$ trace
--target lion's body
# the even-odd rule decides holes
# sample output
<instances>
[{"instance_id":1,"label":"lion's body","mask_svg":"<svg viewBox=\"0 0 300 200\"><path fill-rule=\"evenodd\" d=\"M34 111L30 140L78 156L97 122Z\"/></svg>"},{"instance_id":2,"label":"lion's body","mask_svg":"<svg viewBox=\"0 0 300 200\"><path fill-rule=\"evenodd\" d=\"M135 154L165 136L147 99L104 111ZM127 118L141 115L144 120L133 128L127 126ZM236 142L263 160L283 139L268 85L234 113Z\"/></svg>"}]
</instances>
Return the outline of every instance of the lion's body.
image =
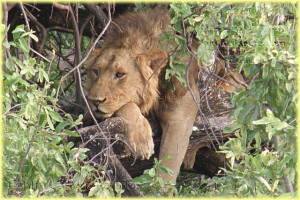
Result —
<instances>
[{"instance_id":1,"label":"lion's body","mask_svg":"<svg viewBox=\"0 0 300 200\"><path fill-rule=\"evenodd\" d=\"M110 28L105 38L101 49L94 51L90 57L87 66L87 71L88 75L86 85L88 101L95 118L105 118L113 116L118 116L123 119L125 126L125 139L137 157L143 159L148 159L153 153L154 147L151 128L148 122L144 116L150 113L155 113L160 121L162 127L163 133L160 149L159 159L162 159L169 155L174 159L162 163L173 170L174 177L162 173L163 178L175 182L187 148L194 121L197 113L197 108L189 91L185 88L175 79L173 80L175 85L175 91L173 92L168 88L162 88L160 78L161 69L166 65L169 52L163 52L162 46L159 42L160 35L166 29L170 22L170 17L166 11L156 9L153 11L135 13L128 13L117 18ZM194 92L195 96L199 98L198 91L196 85L197 73L199 69L195 60L191 66L189 82ZM187 63L190 58L182 58Z\"/></svg>"}]
</instances>

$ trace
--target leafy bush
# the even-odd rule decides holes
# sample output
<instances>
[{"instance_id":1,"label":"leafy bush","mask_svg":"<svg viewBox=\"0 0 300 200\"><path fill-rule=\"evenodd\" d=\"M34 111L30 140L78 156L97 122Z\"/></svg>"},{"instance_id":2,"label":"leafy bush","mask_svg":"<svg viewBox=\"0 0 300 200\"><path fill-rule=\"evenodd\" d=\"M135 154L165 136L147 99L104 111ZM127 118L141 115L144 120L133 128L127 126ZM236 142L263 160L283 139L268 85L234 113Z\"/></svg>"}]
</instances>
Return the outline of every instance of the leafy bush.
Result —
<instances>
[{"instance_id":1,"label":"leafy bush","mask_svg":"<svg viewBox=\"0 0 300 200\"><path fill-rule=\"evenodd\" d=\"M177 32L176 36L166 32L160 39L166 41L165 50L170 43L178 50L170 56L170 67L166 72L164 84L173 87L171 77L177 77L182 84L187 85L182 75L187 70L180 58L188 55L187 49L190 37L200 44L195 53L201 66L209 66L213 64L215 52L223 44L236 54L218 52L246 78L248 86L246 90L233 93L232 104L236 109L230 114L237 119L223 132L234 132L236 137L231 139L219 148L229 160L229 167L223 170L227 175L223 177L214 177L210 183L177 189L157 176L157 171L162 170L167 173L172 173L169 169L160 165L160 161L155 160L154 168L145 171L143 176L134 180L145 194L153 196L164 196L162 189L167 185L179 196L205 196L210 197L221 196L254 197L268 196L275 197L293 196L292 190L297 188L296 113L297 92L296 25L296 3L260 3L237 4L223 3L174 3L170 5L172 28ZM69 130L79 125L82 117L75 119L69 114L64 113L57 104L56 89L59 84L56 78L62 75L56 71L60 61L54 59L55 51L44 60L40 61L32 55L29 40L38 40L33 31L25 31L24 25L19 25L13 32L13 42L3 38L3 47L5 57L3 69L3 116L3 191L5 197L12 196L34 197L39 196L55 197L70 196L109 197L120 197L124 191L119 183L113 185L104 178L105 172L103 167L96 168L85 161L87 148L74 148L74 143L65 141L65 136L78 136ZM58 48L64 52L74 46L72 34L63 34L65 46ZM75 88L74 84L64 83L63 88L72 87L71 94ZM83 38L83 50L88 44L88 39ZM58 33L54 31L47 37L55 37ZM87 179L91 180L88 184Z\"/></svg>"},{"instance_id":2,"label":"leafy bush","mask_svg":"<svg viewBox=\"0 0 300 200\"><path fill-rule=\"evenodd\" d=\"M27 42L29 37L32 39L37 40L32 31L28 32L24 31L24 25L20 25L12 32L14 40L9 42L4 37L3 44L4 49L12 53L4 62L3 85L3 140L4 147L3 152L3 186L4 196L22 196L29 197L46 196L50 197L71 196L82 196L87 186L85 180L93 177L93 181L88 184L95 185L87 196L95 196L99 197L108 196L114 196L114 192L108 181L103 181L104 174L103 167L97 170L88 163L80 164L87 156L84 154L89 150L84 148L74 148L74 144L65 140L65 136L79 136L73 132L69 130L81 124L82 115L75 122L71 115L64 113L57 105L56 92L55 88L51 88L52 82L49 77L51 77L52 60L48 63L43 61L37 62L35 57L30 57L30 48ZM119 197L123 191L120 185L116 184L117 192ZM97 188L101 184L101 189Z\"/></svg>"},{"instance_id":3,"label":"leafy bush","mask_svg":"<svg viewBox=\"0 0 300 200\"><path fill-rule=\"evenodd\" d=\"M153 168L144 171L143 175L134 179L133 182L134 183L140 186L141 190L144 194L144 195L157 197L166 196L173 194L178 195L177 188L176 190L175 185L167 181L167 182L162 179L163 178L159 176L158 171L169 174L169 175L173 176L173 172L167 167L160 164L164 161L172 159L170 156L160 161L158 161L155 157L154 159L154 163L155 161Z\"/></svg>"},{"instance_id":4,"label":"leafy bush","mask_svg":"<svg viewBox=\"0 0 300 200\"><path fill-rule=\"evenodd\" d=\"M195 38L200 44L197 53L197 58L201 61L208 64L212 58L213 51L219 48L219 44L224 43L230 50L241 53L237 54L222 54L227 61L235 64L238 71L243 72L248 82L247 90L233 94L232 105L236 109L231 113L236 119L231 126L226 128L225 132L235 132L236 138L232 138L220 148L229 160L230 165L228 170L224 169L226 176L221 178L215 178L208 186L215 184L219 187L203 195L211 196L237 196L242 197L267 195L268 196L280 196L292 191L286 190L287 183L283 179L287 178L295 189L297 185L296 165L297 161L296 140L296 119L297 85L296 76L297 72L296 57L296 21L293 17L297 16L295 4L287 3L256 3L234 4L227 3L199 4L182 3L184 4L171 4L172 21L177 32L182 34L175 39L183 47L186 42L185 33L182 27L182 19L188 22L185 29L195 34ZM202 5L205 9L200 12Z\"/></svg>"}]
</instances>

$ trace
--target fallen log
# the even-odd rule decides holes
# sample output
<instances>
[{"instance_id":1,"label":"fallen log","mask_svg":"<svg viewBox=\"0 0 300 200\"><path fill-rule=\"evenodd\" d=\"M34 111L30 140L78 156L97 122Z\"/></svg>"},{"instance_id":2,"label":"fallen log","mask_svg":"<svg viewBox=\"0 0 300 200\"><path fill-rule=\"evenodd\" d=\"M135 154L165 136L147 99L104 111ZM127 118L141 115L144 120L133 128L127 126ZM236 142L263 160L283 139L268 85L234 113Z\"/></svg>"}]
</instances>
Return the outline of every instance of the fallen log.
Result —
<instances>
[{"instance_id":1,"label":"fallen log","mask_svg":"<svg viewBox=\"0 0 300 200\"><path fill-rule=\"evenodd\" d=\"M95 125L85 127L78 130L80 138L67 138L74 142L76 147L84 147L91 150L87 153L88 159L92 160L101 166L106 166L108 171L111 171L110 178L113 182L121 182L125 191L125 195L130 196L141 196L142 194L137 186L131 183L132 178L142 175L145 170L153 167L154 162L154 158L158 158L161 135L161 128L157 119L147 118L152 128L155 147L155 154L148 160L143 160L135 159L124 139L124 128L122 120L117 117L107 119ZM226 168L226 160L225 156L217 152L219 146L225 143L234 134L224 134L222 129L231 124L232 118L227 118L232 109L229 101L230 94L215 87L211 83L207 85L199 84L199 90L201 99L200 104L201 109L194 125L194 130L190 138L190 142L188 148L181 170L185 172L190 172L205 175L211 177L217 175L221 167ZM199 83L205 83L205 70L201 76L203 81ZM213 80L208 75L208 79Z\"/></svg>"}]
</instances>

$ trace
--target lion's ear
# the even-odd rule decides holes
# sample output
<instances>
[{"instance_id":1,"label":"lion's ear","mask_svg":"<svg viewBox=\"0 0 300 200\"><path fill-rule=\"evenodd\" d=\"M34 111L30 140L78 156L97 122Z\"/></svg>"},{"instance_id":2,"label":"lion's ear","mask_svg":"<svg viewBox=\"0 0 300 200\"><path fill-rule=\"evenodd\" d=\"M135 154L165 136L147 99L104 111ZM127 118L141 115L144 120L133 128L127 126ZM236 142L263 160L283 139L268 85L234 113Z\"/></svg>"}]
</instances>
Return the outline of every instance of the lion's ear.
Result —
<instances>
[{"instance_id":1,"label":"lion's ear","mask_svg":"<svg viewBox=\"0 0 300 200\"><path fill-rule=\"evenodd\" d=\"M167 64L167 60L168 56L167 56L166 52L162 51L164 50L159 49L155 49L151 51L149 57L151 61L151 66L152 70L156 70L157 68L161 69Z\"/></svg>"},{"instance_id":2,"label":"lion's ear","mask_svg":"<svg viewBox=\"0 0 300 200\"><path fill-rule=\"evenodd\" d=\"M97 59L100 55L102 52L102 50L100 49L96 49L92 51L89 57L90 58L88 58L86 63L87 63L86 67L87 69L94 65L94 63L95 63Z\"/></svg>"}]
</instances>

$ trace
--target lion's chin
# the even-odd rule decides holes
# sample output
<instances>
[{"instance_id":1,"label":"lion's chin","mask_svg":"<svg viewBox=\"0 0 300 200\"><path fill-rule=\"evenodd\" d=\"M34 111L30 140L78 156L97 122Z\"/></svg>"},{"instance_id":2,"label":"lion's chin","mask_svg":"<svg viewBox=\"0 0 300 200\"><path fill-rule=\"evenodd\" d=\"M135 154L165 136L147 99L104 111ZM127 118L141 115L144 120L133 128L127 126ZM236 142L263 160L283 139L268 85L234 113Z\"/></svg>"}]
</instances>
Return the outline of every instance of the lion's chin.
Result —
<instances>
[{"instance_id":1,"label":"lion's chin","mask_svg":"<svg viewBox=\"0 0 300 200\"><path fill-rule=\"evenodd\" d=\"M111 117L114 113L105 113L98 110L97 111L93 111L93 113L96 118L103 119Z\"/></svg>"}]
</instances>

